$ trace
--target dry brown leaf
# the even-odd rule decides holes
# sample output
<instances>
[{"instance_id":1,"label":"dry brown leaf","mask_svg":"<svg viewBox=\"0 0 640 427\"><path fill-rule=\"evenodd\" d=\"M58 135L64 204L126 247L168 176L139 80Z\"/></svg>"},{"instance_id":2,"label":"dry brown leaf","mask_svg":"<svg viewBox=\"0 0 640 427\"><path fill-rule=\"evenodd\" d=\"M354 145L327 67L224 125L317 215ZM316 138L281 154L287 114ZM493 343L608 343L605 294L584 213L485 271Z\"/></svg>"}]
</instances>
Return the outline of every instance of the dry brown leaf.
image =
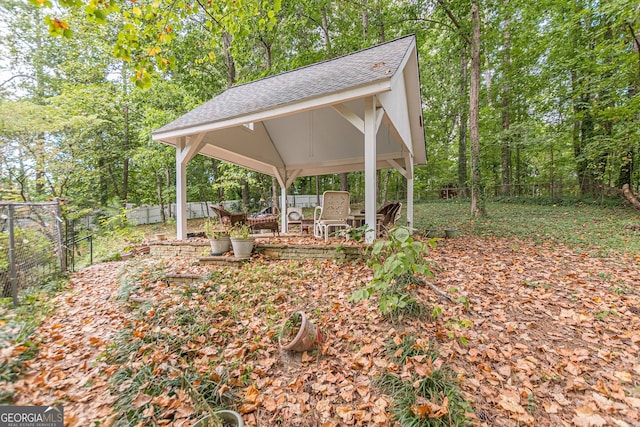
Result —
<instances>
[{"instance_id":1,"label":"dry brown leaf","mask_svg":"<svg viewBox=\"0 0 640 427\"><path fill-rule=\"evenodd\" d=\"M139 392L135 398L134 398L132 403L133 403L134 408L139 408L151 402L153 398L152 396Z\"/></svg>"},{"instance_id":2,"label":"dry brown leaf","mask_svg":"<svg viewBox=\"0 0 640 427\"><path fill-rule=\"evenodd\" d=\"M260 395L260 392L253 383L245 390L245 401L248 403L254 404L257 402Z\"/></svg>"},{"instance_id":3,"label":"dry brown leaf","mask_svg":"<svg viewBox=\"0 0 640 427\"><path fill-rule=\"evenodd\" d=\"M552 414L557 414L559 409L559 405L554 402L546 402L546 401L542 403L544 408L547 413Z\"/></svg>"},{"instance_id":4,"label":"dry brown leaf","mask_svg":"<svg viewBox=\"0 0 640 427\"><path fill-rule=\"evenodd\" d=\"M422 419L427 418L440 418L448 414L448 408L449 402L447 397L444 398L442 403L440 404L435 403L423 397L417 396L415 403L411 406L411 410L417 417Z\"/></svg>"},{"instance_id":5,"label":"dry brown leaf","mask_svg":"<svg viewBox=\"0 0 640 427\"><path fill-rule=\"evenodd\" d=\"M509 412L518 414L522 414L526 413L524 408L515 398L511 396L501 395L498 401L498 405Z\"/></svg>"},{"instance_id":6,"label":"dry brown leaf","mask_svg":"<svg viewBox=\"0 0 640 427\"><path fill-rule=\"evenodd\" d=\"M597 427L604 426L607 424L606 420L596 413L594 411L591 407L585 406L580 406L575 408L576 416L573 417L572 422L578 427Z\"/></svg>"},{"instance_id":7,"label":"dry brown leaf","mask_svg":"<svg viewBox=\"0 0 640 427\"><path fill-rule=\"evenodd\" d=\"M632 376L629 372L619 371L614 371L614 376L624 383L628 383L633 381L633 377Z\"/></svg>"}]
</instances>

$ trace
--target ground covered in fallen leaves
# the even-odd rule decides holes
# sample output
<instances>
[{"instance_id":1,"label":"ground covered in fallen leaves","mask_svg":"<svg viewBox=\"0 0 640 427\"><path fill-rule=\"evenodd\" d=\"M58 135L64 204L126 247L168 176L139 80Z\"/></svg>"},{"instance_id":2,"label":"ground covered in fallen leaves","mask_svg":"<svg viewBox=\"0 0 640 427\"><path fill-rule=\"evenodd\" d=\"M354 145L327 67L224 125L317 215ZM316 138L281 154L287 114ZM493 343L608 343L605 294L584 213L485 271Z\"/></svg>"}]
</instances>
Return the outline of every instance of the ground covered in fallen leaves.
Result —
<instances>
[{"instance_id":1,"label":"ground covered in fallen leaves","mask_svg":"<svg viewBox=\"0 0 640 427\"><path fill-rule=\"evenodd\" d=\"M124 262L94 265L73 275L69 289L56 297L56 309L37 332L40 351L35 359L28 361L23 377L11 385L17 404L63 404L67 426L110 425L164 425L189 426L209 407L224 404L242 412L246 425L283 426L394 425L394 399L384 394L374 381L386 372L408 380L427 376L434 370L446 366L454 370L462 395L469 403L468 416L472 425L501 426L640 426L640 255L625 255L612 258L596 258L556 246L537 245L512 239L463 237L440 241L429 255L435 277L431 280L446 296L427 286L415 288L422 315L387 319L378 312L375 299L351 304L348 297L372 278L371 270L363 262L305 261L276 261L258 257L240 267L198 266L184 260L140 256ZM319 351L292 356L279 350L277 335L289 313L302 310L323 333L324 341ZM436 349L437 358L409 357L401 365L390 356L390 348L411 336L415 346ZM447 409L441 400L432 415L446 419ZM204 279L186 283L174 280L181 275L198 275ZM424 415L429 402L417 401L412 410ZM14 357L21 349L4 349L3 356Z\"/></svg>"}]
</instances>

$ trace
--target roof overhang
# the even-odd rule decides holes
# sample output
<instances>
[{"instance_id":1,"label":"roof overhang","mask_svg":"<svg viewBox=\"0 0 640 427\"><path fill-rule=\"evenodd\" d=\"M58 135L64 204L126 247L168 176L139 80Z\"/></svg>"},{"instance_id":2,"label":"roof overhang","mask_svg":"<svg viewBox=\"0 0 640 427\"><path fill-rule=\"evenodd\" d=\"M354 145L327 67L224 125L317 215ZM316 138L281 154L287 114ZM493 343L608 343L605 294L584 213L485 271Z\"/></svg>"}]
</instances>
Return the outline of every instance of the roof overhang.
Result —
<instances>
[{"instance_id":1,"label":"roof overhang","mask_svg":"<svg viewBox=\"0 0 640 427\"><path fill-rule=\"evenodd\" d=\"M318 175L364 170L364 143L363 128L365 99L373 98L381 120L376 135L376 168L406 168L409 161L416 165L426 163L426 155L421 106L417 51L414 37L410 37L409 44L405 40L397 68L386 75L382 73L372 80L333 91L323 92L259 109L235 110L234 114L221 117L207 115L206 104L198 112L198 120L179 120L153 133L153 139L174 146L184 145L195 139L199 140L199 154L236 164L252 170L291 181L291 177ZM270 90L273 82L256 81L251 89L243 86L243 90ZM281 79L297 79L295 70L275 77ZM222 94L235 101L233 88ZM374 48L366 52L375 61ZM331 65L335 59L319 65ZM377 62L369 68L380 66ZM216 103L217 97L210 102Z\"/></svg>"}]
</instances>

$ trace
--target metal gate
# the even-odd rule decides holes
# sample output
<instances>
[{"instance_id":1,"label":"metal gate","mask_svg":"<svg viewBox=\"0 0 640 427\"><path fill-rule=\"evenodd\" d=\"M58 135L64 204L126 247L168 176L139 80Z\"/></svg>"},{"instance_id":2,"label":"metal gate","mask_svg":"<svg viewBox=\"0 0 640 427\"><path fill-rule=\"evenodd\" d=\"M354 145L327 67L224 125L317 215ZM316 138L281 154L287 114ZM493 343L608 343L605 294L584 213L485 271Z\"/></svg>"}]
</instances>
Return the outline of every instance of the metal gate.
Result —
<instances>
[{"instance_id":1,"label":"metal gate","mask_svg":"<svg viewBox=\"0 0 640 427\"><path fill-rule=\"evenodd\" d=\"M18 296L21 291L29 287L40 285L52 277L66 270L65 252L63 249L62 224L59 201L54 202L36 203L24 203L0 202L0 297L13 297L13 302L17 305L19 301Z\"/></svg>"}]
</instances>

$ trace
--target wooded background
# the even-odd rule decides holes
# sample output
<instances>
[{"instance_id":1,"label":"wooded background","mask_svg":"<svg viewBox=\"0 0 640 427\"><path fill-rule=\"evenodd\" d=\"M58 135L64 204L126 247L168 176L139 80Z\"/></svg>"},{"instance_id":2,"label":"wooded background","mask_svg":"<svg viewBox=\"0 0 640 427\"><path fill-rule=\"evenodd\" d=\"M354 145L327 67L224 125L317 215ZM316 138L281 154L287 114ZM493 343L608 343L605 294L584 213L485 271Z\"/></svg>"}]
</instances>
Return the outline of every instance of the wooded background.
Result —
<instances>
[{"instance_id":1,"label":"wooded background","mask_svg":"<svg viewBox=\"0 0 640 427\"><path fill-rule=\"evenodd\" d=\"M131 204L165 204L175 201L175 149L151 141L150 133L229 87L345 54L412 33L417 36L428 165L416 168L417 199L442 197L444 187L455 187L461 197L473 182L484 196L608 197L627 183L637 192L640 182L638 163L640 139L640 4L631 0L590 1L586 0L475 0L243 1L179 0L1 0L0 13L0 199L37 201L59 197L78 209ZM188 165L188 201L241 199L250 211L272 195L273 178L197 155ZM291 188L292 194L318 194L327 189L348 188L356 200L363 197L363 178L360 172L346 175L298 178ZM393 170L382 170L379 175L379 200L405 198L404 180Z\"/></svg>"}]
</instances>

